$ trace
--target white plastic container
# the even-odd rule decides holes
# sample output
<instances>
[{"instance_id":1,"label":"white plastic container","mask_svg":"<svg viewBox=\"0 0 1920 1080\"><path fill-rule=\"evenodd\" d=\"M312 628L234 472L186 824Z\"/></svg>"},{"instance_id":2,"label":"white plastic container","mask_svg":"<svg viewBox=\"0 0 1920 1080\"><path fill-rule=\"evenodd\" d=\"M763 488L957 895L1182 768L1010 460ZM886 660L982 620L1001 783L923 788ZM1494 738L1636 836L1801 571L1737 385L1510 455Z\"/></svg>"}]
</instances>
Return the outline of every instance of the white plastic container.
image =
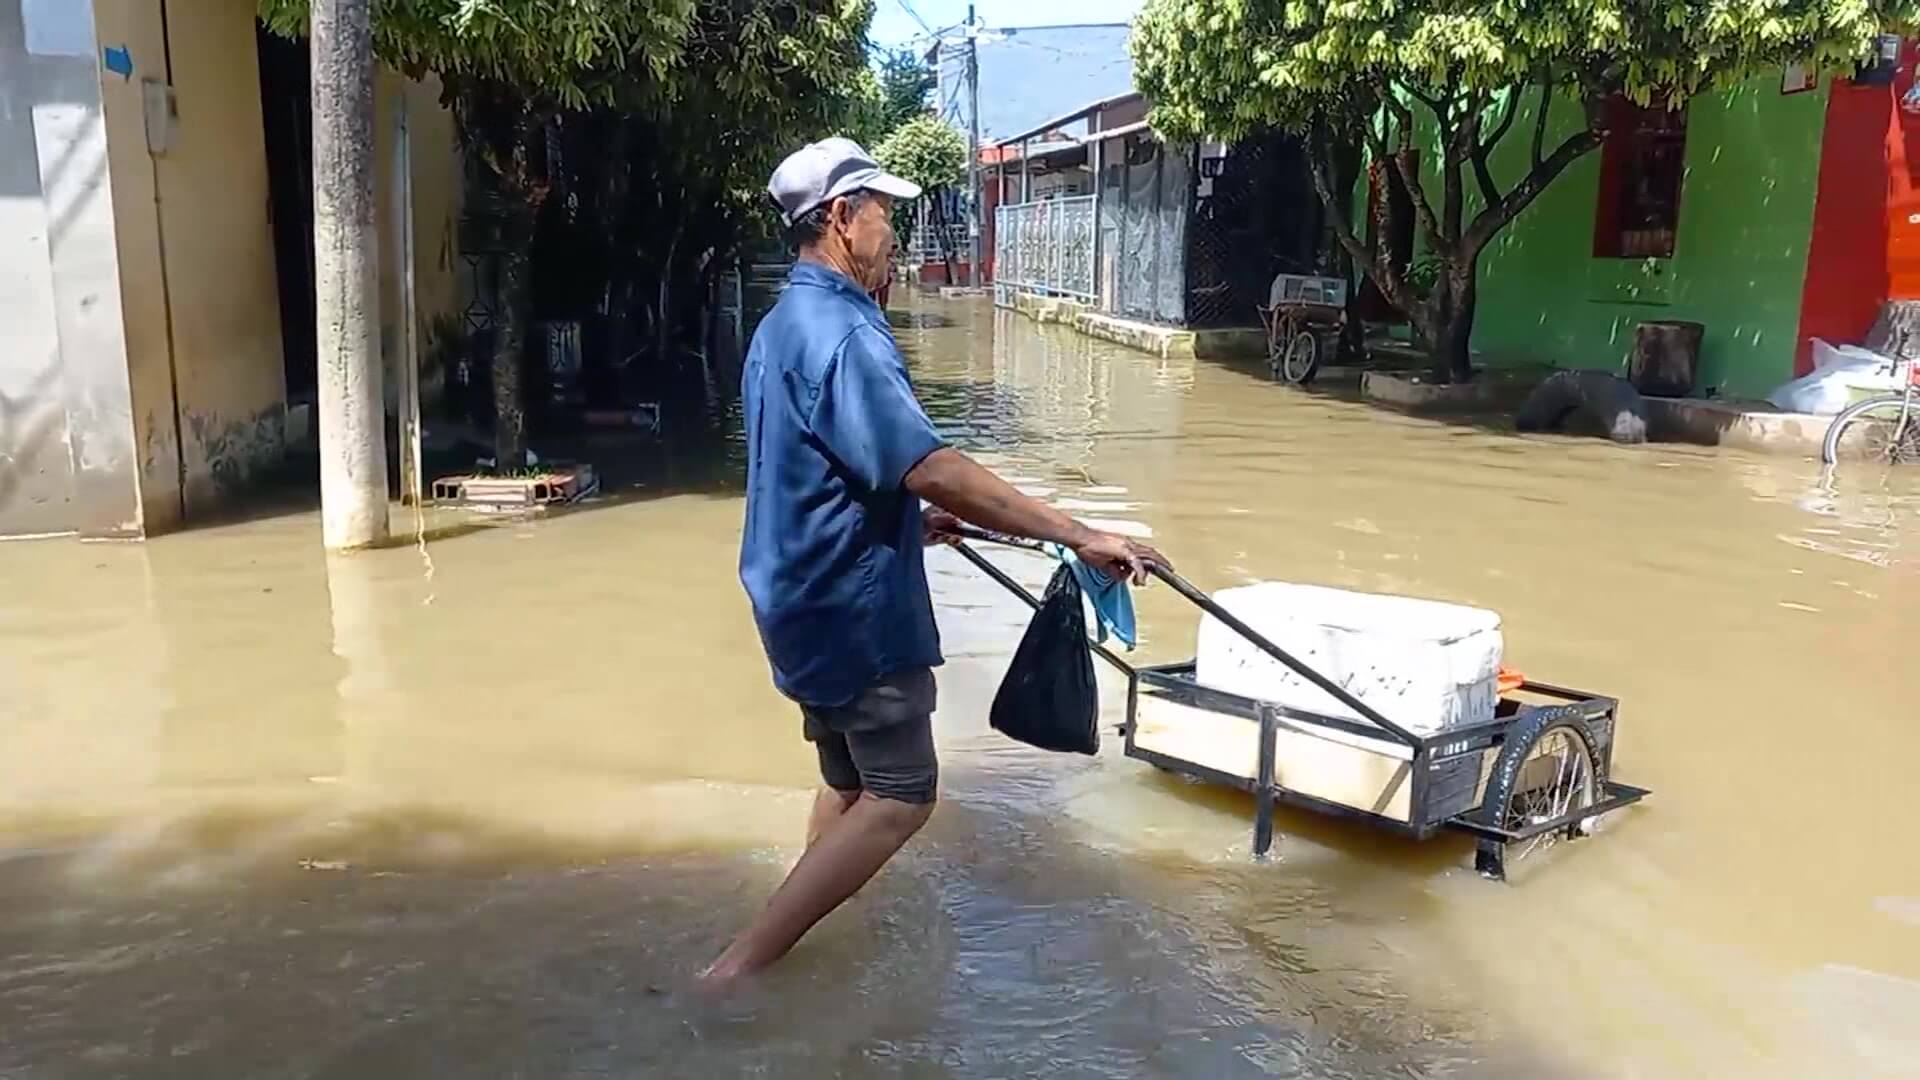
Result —
<instances>
[{"instance_id":1,"label":"white plastic container","mask_svg":"<svg viewBox=\"0 0 1920 1080\"><path fill-rule=\"evenodd\" d=\"M1280 582L1269 582L1215 592L1215 602L1284 650L1400 726L1423 737L1494 716L1503 644L1500 619L1495 612L1440 602ZM1196 678L1204 686L1330 717L1361 720L1357 714L1211 616L1205 616L1199 630Z\"/></svg>"}]
</instances>

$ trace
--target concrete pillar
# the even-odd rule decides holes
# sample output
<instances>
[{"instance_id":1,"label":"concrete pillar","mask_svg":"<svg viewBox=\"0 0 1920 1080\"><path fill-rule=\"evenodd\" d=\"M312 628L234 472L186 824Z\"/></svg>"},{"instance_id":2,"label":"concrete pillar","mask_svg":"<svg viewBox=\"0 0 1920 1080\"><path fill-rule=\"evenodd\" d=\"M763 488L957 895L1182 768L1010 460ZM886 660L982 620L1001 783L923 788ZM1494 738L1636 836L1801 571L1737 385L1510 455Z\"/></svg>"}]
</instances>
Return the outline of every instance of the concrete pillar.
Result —
<instances>
[{"instance_id":1,"label":"concrete pillar","mask_svg":"<svg viewBox=\"0 0 1920 1080\"><path fill-rule=\"evenodd\" d=\"M318 427L320 440L323 534L326 548L340 551L384 542L389 532L383 405L383 372L377 340L377 239L374 191L374 70L371 28L371 0L316 0L312 9L315 260L318 345Z\"/></svg>"}]
</instances>

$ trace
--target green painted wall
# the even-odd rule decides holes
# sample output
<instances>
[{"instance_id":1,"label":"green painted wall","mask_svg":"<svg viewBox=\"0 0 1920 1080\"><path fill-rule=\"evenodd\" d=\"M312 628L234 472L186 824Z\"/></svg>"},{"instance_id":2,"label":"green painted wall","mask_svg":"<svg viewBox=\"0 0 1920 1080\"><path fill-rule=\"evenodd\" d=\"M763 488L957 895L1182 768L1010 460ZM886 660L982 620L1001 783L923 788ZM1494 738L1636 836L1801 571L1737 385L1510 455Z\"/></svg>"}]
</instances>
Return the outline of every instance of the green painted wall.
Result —
<instances>
[{"instance_id":1,"label":"green painted wall","mask_svg":"<svg viewBox=\"0 0 1920 1080\"><path fill-rule=\"evenodd\" d=\"M1727 396L1757 398L1792 376L1801 297L1817 180L1827 89L1782 97L1777 73L1692 103L1688 116L1687 171L1674 259L1652 263L1591 257L1600 161L1598 150L1571 167L1492 243L1482 261L1474 346L1488 363L1548 362L1561 366L1623 369L1636 323L1654 319L1701 321L1707 328L1699 384ZM1529 152L1532 118L1523 112L1497 155L1495 174L1503 189L1516 180ZM1571 130L1573 107L1565 103L1555 107L1554 126Z\"/></svg>"}]
</instances>

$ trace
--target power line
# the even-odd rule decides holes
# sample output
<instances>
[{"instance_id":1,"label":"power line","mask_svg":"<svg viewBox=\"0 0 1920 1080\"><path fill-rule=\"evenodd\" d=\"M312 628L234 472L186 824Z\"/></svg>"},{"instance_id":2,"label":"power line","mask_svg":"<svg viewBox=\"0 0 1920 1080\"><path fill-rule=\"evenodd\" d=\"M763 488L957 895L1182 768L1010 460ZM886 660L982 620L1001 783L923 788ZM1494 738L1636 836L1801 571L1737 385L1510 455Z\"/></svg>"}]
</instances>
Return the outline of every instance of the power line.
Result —
<instances>
[{"instance_id":1,"label":"power line","mask_svg":"<svg viewBox=\"0 0 1920 1080\"><path fill-rule=\"evenodd\" d=\"M930 24L919 14L908 0L896 0L900 7L913 18L929 36L937 36Z\"/></svg>"}]
</instances>

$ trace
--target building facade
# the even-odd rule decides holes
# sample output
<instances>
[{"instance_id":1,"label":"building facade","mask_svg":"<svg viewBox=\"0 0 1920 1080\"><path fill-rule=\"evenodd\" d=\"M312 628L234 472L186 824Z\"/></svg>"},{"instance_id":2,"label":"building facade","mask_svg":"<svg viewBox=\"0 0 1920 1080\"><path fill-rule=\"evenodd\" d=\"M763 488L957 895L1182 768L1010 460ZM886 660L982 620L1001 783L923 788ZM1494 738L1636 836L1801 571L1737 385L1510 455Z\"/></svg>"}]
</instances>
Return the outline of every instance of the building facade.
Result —
<instances>
[{"instance_id":1,"label":"building facade","mask_svg":"<svg viewBox=\"0 0 1920 1080\"><path fill-rule=\"evenodd\" d=\"M311 288L311 202L304 119L305 79L281 93L262 75L263 47L252 0L0 0L0 536L141 537L211 513L281 465L287 444L289 388L311 387ZM458 172L451 125L433 89L385 75L379 96L384 120L402 96L413 102L415 152L416 279L421 281L423 319L453 305ZM382 122L380 161L392 162L392 124ZM383 302L383 340L398 341L390 316L400 306ZM392 291L402 276L387 265L382 280ZM382 171L383 207L396 184Z\"/></svg>"},{"instance_id":2,"label":"building facade","mask_svg":"<svg viewBox=\"0 0 1920 1080\"><path fill-rule=\"evenodd\" d=\"M1914 169L1920 162L1920 119L1900 104L1913 86L1914 49L1908 44L1898 66L1843 79L1813 78L1791 69L1693 100L1683 111L1644 110L1616 102L1606 143L1569 169L1496 239L1483 257L1473 345L1483 361L1618 369L1641 322L1675 320L1705 325L1695 393L1752 400L1811 368L1811 339L1860 342L1887 300L1920 298L1920 195L1915 192ZM1506 146L1508 168L1517 171L1525 148ZM1568 131L1576 120L1569 114L1554 119Z\"/></svg>"}]
</instances>

